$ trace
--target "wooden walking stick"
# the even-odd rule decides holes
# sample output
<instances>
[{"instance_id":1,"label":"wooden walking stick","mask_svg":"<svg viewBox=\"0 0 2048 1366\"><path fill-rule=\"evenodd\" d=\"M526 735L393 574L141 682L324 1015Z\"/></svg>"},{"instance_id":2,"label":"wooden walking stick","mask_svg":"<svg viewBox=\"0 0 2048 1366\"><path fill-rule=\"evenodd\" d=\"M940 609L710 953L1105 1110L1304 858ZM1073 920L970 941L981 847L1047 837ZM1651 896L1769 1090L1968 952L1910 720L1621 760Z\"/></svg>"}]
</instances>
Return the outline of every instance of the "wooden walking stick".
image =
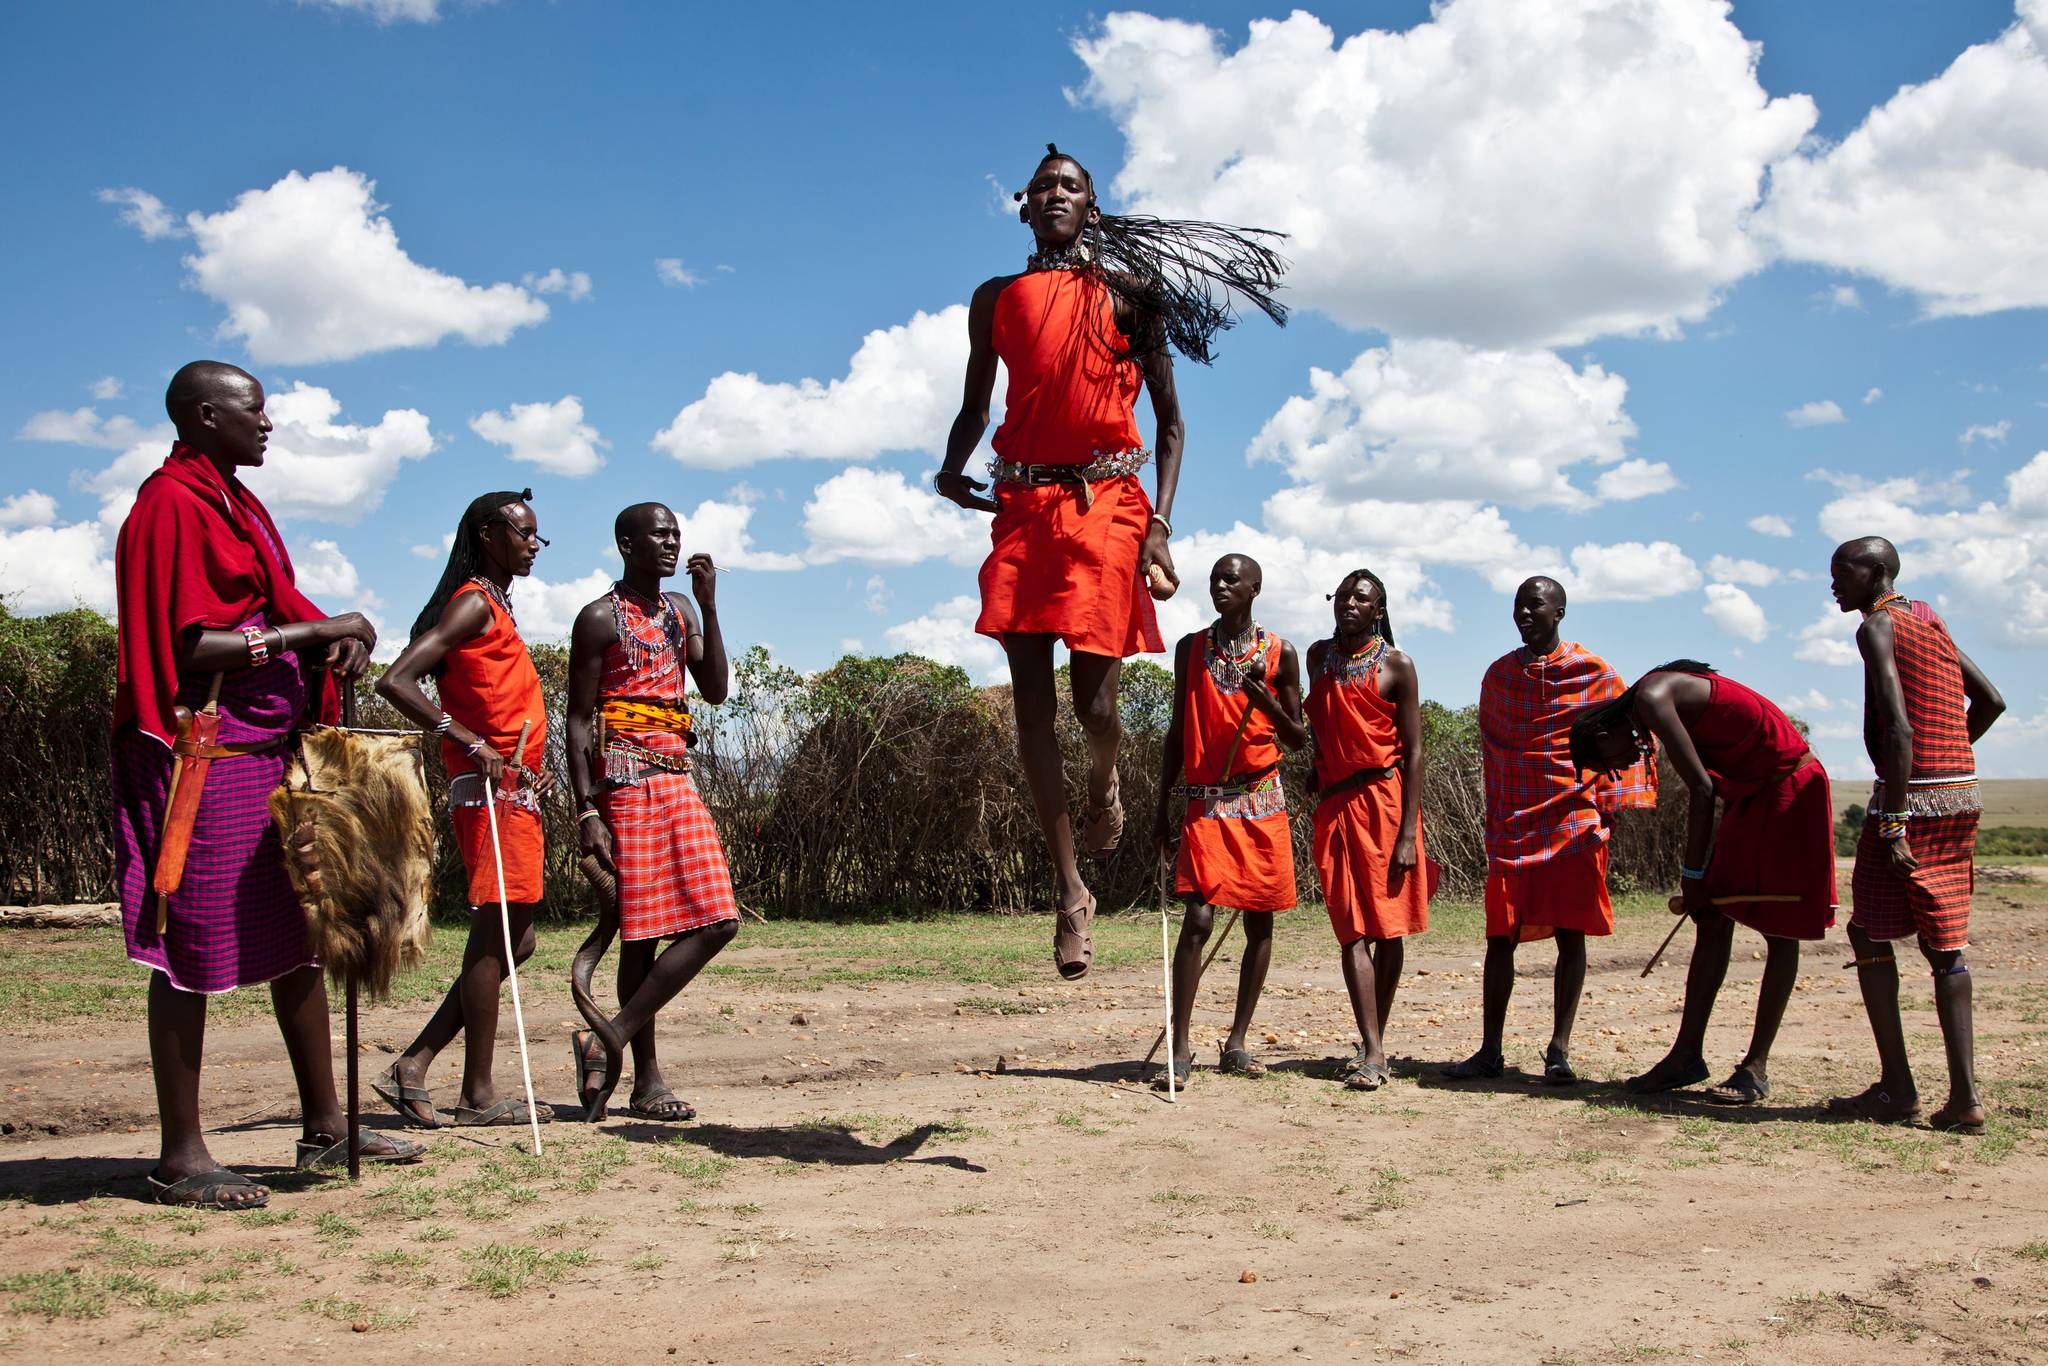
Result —
<instances>
[{"instance_id":1,"label":"wooden walking stick","mask_svg":"<svg viewBox=\"0 0 2048 1366\"><path fill-rule=\"evenodd\" d=\"M541 1156L542 1148L535 1097L531 1078L530 1061L523 1021L523 1011L517 975L515 947L511 935L501 842L495 810L496 786L485 777L484 786L485 803L492 845L506 957L507 976L510 983L522 1071L535 1157ZM517 770L521 765L532 726L531 720L523 723L512 760L512 767Z\"/></svg>"},{"instance_id":2,"label":"wooden walking stick","mask_svg":"<svg viewBox=\"0 0 2048 1366\"><path fill-rule=\"evenodd\" d=\"M345 975L345 1047L347 1167L348 1178L352 1183L360 1180L360 1111L358 1038L359 1004L358 976L352 967ZM358 718L354 682L341 682L341 721L344 729L354 729Z\"/></svg>"},{"instance_id":3,"label":"wooden walking stick","mask_svg":"<svg viewBox=\"0 0 2048 1366\"><path fill-rule=\"evenodd\" d=\"M1668 902L1668 909L1678 918L1667 935L1648 961L1639 976L1646 978L1655 967L1685 921L1682 897L1671 897ZM1778 894L1759 894L1716 897L1711 899L1710 904L1715 906L1761 902L1795 902L1801 899L1798 895Z\"/></svg>"}]
</instances>

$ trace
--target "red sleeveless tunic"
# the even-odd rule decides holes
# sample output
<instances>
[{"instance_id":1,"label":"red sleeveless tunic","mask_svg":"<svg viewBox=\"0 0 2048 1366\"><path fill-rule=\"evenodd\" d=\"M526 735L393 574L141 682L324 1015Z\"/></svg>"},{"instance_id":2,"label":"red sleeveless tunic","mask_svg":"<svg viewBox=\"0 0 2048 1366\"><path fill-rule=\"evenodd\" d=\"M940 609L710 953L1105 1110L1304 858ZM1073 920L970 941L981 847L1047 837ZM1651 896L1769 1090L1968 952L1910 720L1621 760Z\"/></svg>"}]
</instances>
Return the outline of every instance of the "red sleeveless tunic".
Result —
<instances>
[{"instance_id":1,"label":"red sleeveless tunic","mask_svg":"<svg viewBox=\"0 0 2048 1366\"><path fill-rule=\"evenodd\" d=\"M1183 706L1183 781L1190 787L1248 786L1241 796L1191 796L1185 812L1176 871L1176 892L1198 897L1206 904L1256 912L1278 912L1297 905L1291 834L1278 769L1281 756L1272 719L1253 707L1232 755L1232 741L1250 705L1241 688L1212 654L1209 629L1191 635ZM1262 631L1259 652L1245 670L1258 669L1270 688L1278 678L1282 640Z\"/></svg>"},{"instance_id":2,"label":"red sleeveless tunic","mask_svg":"<svg viewBox=\"0 0 2048 1366\"><path fill-rule=\"evenodd\" d=\"M1164 650L1151 597L1138 577L1138 558L1153 510L1139 477L1131 475L1096 482L1090 502L1074 484L998 484L994 493L1001 506L991 527L992 550L979 575L982 608L975 630L989 636L1040 632L1059 636L1070 650L1116 657ZM1115 325L1112 296L1099 279L1087 271L1045 270L1018 276L997 297L992 324L992 345L1008 372L1005 418L991 442L998 458L1006 462L1077 465L1142 446L1133 408L1142 380L1138 365L1115 354L1125 341Z\"/></svg>"},{"instance_id":3,"label":"red sleeveless tunic","mask_svg":"<svg viewBox=\"0 0 2048 1366\"><path fill-rule=\"evenodd\" d=\"M1731 678L1707 673L1711 699L1700 714L1687 723L1688 732L1724 806L1708 867L1706 891L1714 899L1750 894L1799 896L1798 902L1726 903L1716 908L1738 922L1770 936L1818 940L1835 921L1837 904L1831 795L1827 774L1789 718L1775 703Z\"/></svg>"},{"instance_id":4,"label":"red sleeveless tunic","mask_svg":"<svg viewBox=\"0 0 2048 1366\"><path fill-rule=\"evenodd\" d=\"M546 748L546 711L541 686L529 652L512 617L491 593L472 580L457 590L450 603L466 594L481 594L492 613L488 629L450 650L438 689L442 707L509 762L517 746L522 725L531 722L522 764L537 771L543 765ZM468 875L468 899L474 907L494 907L498 901L497 858L491 844L491 823L483 807L481 780L474 776L476 763L464 749L444 739L440 754L450 778L450 820ZM505 900L513 905L543 901L545 848L536 792L519 784L500 791L496 802L498 853L502 854Z\"/></svg>"},{"instance_id":5,"label":"red sleeveless tunic","mask_svg":"<svg viewBox=\"0 0 2048 1366\"><path fill-rule=\"evenodd\" d=\"M1379 692L1379 666L1364 674L1351 668L1334 640L1323 646L1304 707L1314 738L1314 756L1319 789L1325 791L1362 769L1397 768L1389 777L1351 788L1317 804L1313 815L1313 852L1332 926L1342 946L1361 938L1380 940L1422 933L1428 928L1428 891L1421 819L1417 823L1417 868L1396 874L1389 863L1400 829L1405 785L1398 767L1403 757L1393 707Z\"/></svg>"}]
</instances>

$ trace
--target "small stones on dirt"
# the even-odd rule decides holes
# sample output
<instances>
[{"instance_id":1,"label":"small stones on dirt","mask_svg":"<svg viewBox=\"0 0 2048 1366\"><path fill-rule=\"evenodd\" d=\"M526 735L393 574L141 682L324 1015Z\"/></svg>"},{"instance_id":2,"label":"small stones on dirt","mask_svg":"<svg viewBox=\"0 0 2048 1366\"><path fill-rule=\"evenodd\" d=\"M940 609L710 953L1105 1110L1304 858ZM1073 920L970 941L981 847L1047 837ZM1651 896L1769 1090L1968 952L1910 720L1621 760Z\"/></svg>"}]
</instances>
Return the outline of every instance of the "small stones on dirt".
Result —
<instances>
[{"instance_id":1,"label":"small stones on dirt","mask_svg":"<svg viewBox=\"0 0 2048 1366\"><path fill-rule=\"evenodd\" d=\"M1248 1268L1243 1270L1238 1278L1239 1284L1247 1284L1256 1283L1259 1279L1257 1273L1251 1269Z\"/></svg>"},{"instance_id":2,"label":"small stones on dirt","mask_svg":"<svg viewBox=\"0 0 2048 1366\"><path fill-rule=\"evenodd\" d=\"M1008 1069L1006 1057L999 1055L994 1068L994 1072L999 1075L1006 1073Z\"/></svg>"},{"instance_id":3,"label":"small stones on dirt","mask_svg":"<svg viewBox=\"0 0 2048 1366\"><path fill-rule=\"evenodd\" d=\"M789 1023L794 1026L803 1026L808 1025L809 1021L805 1012L799 1011L790 1016Z\"/></svg>"}]
</instances>

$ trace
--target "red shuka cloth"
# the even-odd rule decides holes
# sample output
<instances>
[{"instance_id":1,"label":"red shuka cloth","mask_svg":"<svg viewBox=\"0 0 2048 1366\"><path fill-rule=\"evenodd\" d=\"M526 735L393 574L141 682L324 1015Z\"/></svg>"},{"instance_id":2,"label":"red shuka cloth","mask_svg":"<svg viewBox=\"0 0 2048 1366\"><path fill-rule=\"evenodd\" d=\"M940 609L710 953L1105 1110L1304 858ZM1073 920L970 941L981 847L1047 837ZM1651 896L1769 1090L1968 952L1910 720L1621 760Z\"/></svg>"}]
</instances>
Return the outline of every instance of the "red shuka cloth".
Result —
<instances>
[{"instance_id":1,"label":"red shuka cloth","mask_svg":"<svg viewBox=\"0 0 2048 1366\"><path fill-rule=\"evenodd\" d=\"M177 664L179 639L190 628L231 630L263 608L272 626L323 619L327 614L300 593L280 534L264 506L237 478L223 478L211 460L179 442L162 465L144 481L117 538L118 663L113 723L116 729L129 722L168 747L176 734L171 709L179 686ZM338 720L338 701L329 678L322 685L318 712L322 721Z\"/></svg>"},{"instance_id":2,"label":"red shuka cloth","mask_svg":"<svg viewBox=\"0 0 2048 1366\"><path fill-rule=\"evenodd\" d=\"M1243 797L1191 798L1186 807L1176 869L1176 893L1199 897L1204 904L1264 913L1284 911L1297 905L1290 826L1276 769L1281 757L1274 720L1251 704L1240 686L1221 687L1209 668L1209 629L1190 635L1183 700L1183 780L1191 786L1230 786L1244 775L1266 772ZM1264 656L1246 669L1256 668L1270 687L1276 687L1284 641L1268 632ZM1232 755L1232 741L1247 710L1250 714Z\"/></svg>"},{"instance_id":3,"label":"red shuka cloth","mask_svg":"<svg viewBox=\"0 0 2048 1366\"><path fill-rule=\"evenodd\" d=\"M1393 774L1317 801L1313 816L1313 850L1330 920L1341 946L1362 938L1379 940L1423 933L1427 930L1429 890L1421 815L1416 826L1417 868L1399 874L1389 866L1401 823L1406 780L1398 767L1404 758L1393 707L1379 692L1380 665L1369 676L1346 678L1341 647L1333 640L1323 644L1305 707L1315 742L1314 755L1320 790L1326 792L1361 770L1393 767Z\"/></svg>"},{"instance_id":4,"label":"red shuka cloth","mask_svg":"<svg viewBox=\"0 0 2048 1366\"><path fill-rule=\"evenodd\" d=\"M1075 484L999 484L994 492L1000 507L991 527L992 550L978 577L982 604L975 630L991 637L1041 633L1058 635L1071 651L1121 658L1164 650L1152 599L1138 574L1138 560L1154 509L1139 479L1132 475L1096 482L1089 500ZM1001 460L1030 464L1083 465L1142 445L1132 408L1143 382L1138 365L1115 354L1124 344L1107 287L1089 271L1028 272L1009 283L998 297L991 326L993 347L1008 372L1005 419L990 443Z\"/></svg>"},{"instance_id":5,"label":"red shuka cloth","mask_svg":"<svg viewBox=\"0 0 2048 1366\"><path fill-rule=\"evenodd\" d=\"M1711 692L1708 704L1686 728L1723 804L1708 867L1706 893L1715 900L1746 894L1799 896L1799 902L1721 904L1716 910L1769 936L1819 940L1835 920L1837 902L1831 797L1828 776L1786 714L1770 700L1732 679L1705 673Z\"/></svg>"}]
</instances>

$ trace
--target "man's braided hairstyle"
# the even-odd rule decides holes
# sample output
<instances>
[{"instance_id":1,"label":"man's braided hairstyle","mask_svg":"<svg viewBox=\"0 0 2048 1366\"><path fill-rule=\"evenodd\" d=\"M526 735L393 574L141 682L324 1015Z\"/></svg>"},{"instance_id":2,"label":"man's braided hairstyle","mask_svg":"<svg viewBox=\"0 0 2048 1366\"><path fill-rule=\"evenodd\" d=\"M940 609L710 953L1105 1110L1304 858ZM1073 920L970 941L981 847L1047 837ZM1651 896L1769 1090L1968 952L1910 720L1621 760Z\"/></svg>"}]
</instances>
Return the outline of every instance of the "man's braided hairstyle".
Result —
<instances>
[{"instance_id":1,"label":"man's braided hairstyle","mask_svg":"<svg viewBox=\"0 0 2048 1366\"><path fill-rule=\"evenodd\" d=\"M1717 671L1711 665L1691 659L1675 659L1651 669L1613 701L1591 709L1573 721L1569 731L1570 756L1575 767L1582 771L1596 771L1601 767L1598 752L1599 736L1619 728L1626 728L1641 735L1634 721L1633 708L1643 682L1653 674L1671 672L1713 676ZM1654 737L1641 736L1650 746L1654 753Z\"/></svg>"},{"instance_id":2,"label":"man's braided hairstyle","mask_svg":"<svg viewBox=\"0 0 2048 1366\"><path fill-rule=\"evenodd\" d=\"M1381 605L1381 614L1378 625L1378 632L1390 648L1396 643L1385 585L1376 573L1366 568L1358 568L1346 574L1335 591L1327 596L1332 600L1348 591L1356 582L1363 581L1371 583L1378 592Z\"/></svg>"},{"instance_id":3,"label":"man's braided hairstyle","mask_svg":"<svg viewBox=\"0 0 2048 1366\"><path fill-rule=\"evenodd\" d=\"M1290 310L1274 298L1288 263L1270 246L1287 235L1276 231L1139 215L1103 214L1096 225L1085 228L1081 242L1092 272L1137 315L1139 334L1118 352L1128 360L1168 346L1189 359L1205 365L1212 363L1215 334L1234 326L1238 317L1231 295L1241 297L1282 327ZM1071 162L1088 182L1090 205L1098 207L1091 174L1078 160L1049 143L1039 166L1055 161ZM1027 195L1021 190L1014 197L1021 203Z\"/></svg>"},{"instance_id":4,"label":"man's braided hairstyle","mask_svg":"<svg viewBox=\"0 0 2048 1366\"><path fill-rule=\"evenodd\" d=\"M449 602L458 590L485 567L481 539L484 528L501 517L501 509L513 504L530 502L534 495L529 488L519 491L493 491L478 496L467 506L458 523L446 566L430 597L413 624L409 640L416 639L439 624ZM446 659L430 673L438 679L445 671Z\"/></svg>"}]
</instances>

